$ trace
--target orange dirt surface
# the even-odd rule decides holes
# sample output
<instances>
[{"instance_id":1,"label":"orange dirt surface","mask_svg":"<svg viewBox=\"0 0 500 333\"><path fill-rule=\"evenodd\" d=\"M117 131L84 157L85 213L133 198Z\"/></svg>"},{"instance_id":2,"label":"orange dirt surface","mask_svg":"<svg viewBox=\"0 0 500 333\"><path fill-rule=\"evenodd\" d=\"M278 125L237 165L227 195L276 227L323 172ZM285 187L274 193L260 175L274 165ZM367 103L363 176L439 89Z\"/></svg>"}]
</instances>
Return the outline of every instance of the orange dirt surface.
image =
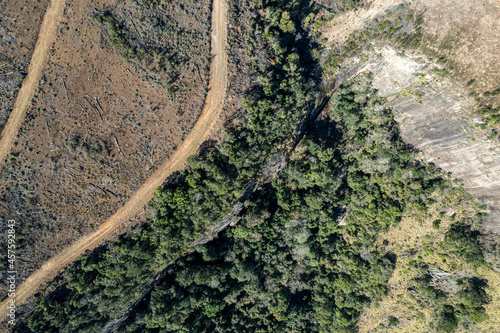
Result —
<instances>
[{"instance_id":1,"label":"orange dirt surface","mask_svg":"<svg viewBox=\"0 0 500 333\"><path fill-rule=\"evenodd\" d=\"M15 100L29 66L29 62L36 44L39 31L43 18L50 0L40 0L35 3L21 3L14 1L6 1L0 2L0 108L0 131L3 129L14 106Z\"/></svg>"},{"instance_id":2,"label":"orange dirt surface","mask_svg":"<svg viewBox=\"0 0 500 333\"><path fill-rule=\"evenodd\" d=\"M29 297L51 280L69 264L87 251L95 248L102 243L116 235L118 230L128 223L130 219L146 205L152 197L155 189L162 185L168 176L173 172L183 169L187 158L194 153L209 134L218 117L223 105L227 83L227 58L225 50L227 37L226 24L227 5L225 0L214 0L212 15L212 42L211 46L213 58L210 68L210 78L209 91L207 95L202 113L190 133L170 158L165 161L143 184L118 211L94 232L81 238L75 243L44 263L42 268L33 273L18 288L16 292L16 304L20 305ZM5 318L7 311L7 302L3 302L0 306L0 318Z\"/></svg>"},{"instance_id":3,"label":"orange dirt surface","mask_svg":"<svg viewBox=\"0 0 500 333\"><path fill-rule=\"evenodd\" d=\"M28 70L28 74L24 80L17 96L16 102L5 127L4 127L0 141L0 168L3 163L7 155L10 151L14 140L24 119L26 111L30 104L34 93L42 74L44 65L48 55L49 49L53 43L59 21L64 9L65 0L53 0L49 5L44 16L40 29L38 38L31 60Z\"/></svg>"}]
</instances>

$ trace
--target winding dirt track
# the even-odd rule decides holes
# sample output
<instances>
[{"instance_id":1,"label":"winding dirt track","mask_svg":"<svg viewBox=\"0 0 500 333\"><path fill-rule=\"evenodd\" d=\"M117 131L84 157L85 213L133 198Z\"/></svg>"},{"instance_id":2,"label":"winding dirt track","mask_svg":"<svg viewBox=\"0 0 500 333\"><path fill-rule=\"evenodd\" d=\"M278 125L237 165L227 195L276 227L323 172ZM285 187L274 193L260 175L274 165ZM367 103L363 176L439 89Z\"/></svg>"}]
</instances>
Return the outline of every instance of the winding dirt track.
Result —
<instances>
[{"instance_id":1,"label":"winding dirt track","mask_svg":"<svg viewBox=\"0 0 500 333\"><path fill-rule=\"evenodd\" d=\"M26 111L31 103L34 92L42 75L44 65L50 48L55 39L57 31L57 27L63 12L65 4L65 0L52 0L47 9L40 27L39 35L32 56L27 75L23 82L16 99L13 109L5 126L2 132L2 136L0 140L0 167L1 167L11 149L13 143L16 138L20 127L24 119Z\"/></svg>"},{"instance_id":2,"label":"winding dirt track","mask_svg":"<svg viewBox=\"0 0 500 333\"><path fill-rule=\"evenodd\" d=\"M227 58L225 50L227 36L226 23L227 7L226 0L214 0L212 15L212 41L211 46L212 60L210 74L209 89L202 112L191 132L172 156L159 167L119 210L93 233L80 239L74 244L46 262L42 267L31 275L16 291L16 305L20 305L29 297L51 280L68 265L88 250L92 250L108 239L112 238L120 227L129 222L129 218L144 208L151 199L156 188L162 185L168 176L173 172L183 169L187 158L196 152L199 146L205 139L213 127L221 111L225 96L227 83ZM31 79L33 83L23 82L24 91L20 102L16 100L16 105L24 106L24 109L15 110L20 113L17 128L19 127L42 70L43 60L51 43L55 37L56 29L64 4L65 0L53 0L45 15L40 34L40 39L45 39L44 43L38 40L33 57L37 63L30 65L30 69L37 71L38 75L29 73L26 80ZM0 306L0 320L6 318L7 312L8 298ZM5 140L10 144L17 134L17 131L7 133L12 137ZM2 160L7 153L10 147L4 149L2 140Z\"/></svg>"}]
</instances>

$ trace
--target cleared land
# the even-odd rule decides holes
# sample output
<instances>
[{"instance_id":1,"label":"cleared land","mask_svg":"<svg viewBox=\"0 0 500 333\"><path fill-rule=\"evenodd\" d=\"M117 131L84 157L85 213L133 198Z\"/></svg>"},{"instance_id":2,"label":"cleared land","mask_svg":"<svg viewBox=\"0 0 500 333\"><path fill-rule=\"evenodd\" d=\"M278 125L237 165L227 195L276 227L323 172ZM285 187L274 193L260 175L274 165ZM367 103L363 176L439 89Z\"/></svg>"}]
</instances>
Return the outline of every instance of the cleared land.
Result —
<instances>
[{"instance_id":1,"label":"cleared land","mask_svg":"<svg viewBox=\"0 0 500 333\"><path fill-rule=\"evenodd\" d=\"M44 16L41 26L38 39L36 44L28 70L28 74L23 82L18 94L14 107L10 115L7 123L2 133L0 144L0 167L4 162L6 157L9 152L16 137L34 93L42 74L45 61L57 31L57 27L65 5L65 0L53 0L48 7Z\"/></svg>"},{"instance_id":2,"label":"cleared land","mask_svg":"<svg viewBox=\"0 0 500 333\"><path fill-rule=\"evenodd\" d=\"M183 0L164 2L157 0L144 0L149 3L160 4L156 13L129 0L118 3L112 0L96 0L91 3L79 0L66 0L64 11L43 69L43 73L11 149L4 162L0 184L0 216L18 221L19 245L18 278L20 284L50 259L81 238L94 232L123 206L160 165L170 157L186 138L202 113L209 84L211 56L211 30L212 0L204 0L194 3ZM112 42L107 25L95 22L96 13L110 13L120 25L118 29L123 35L123 48ZM128 60L123 51L135 48L142 52L142 58ZM4 298L8 289L0 275L0 301ZM124 230L148 217L147 212L125 225ZM186 2L184 10L178 9L176 5ZM30 59L26 59L26 65L22 67L27 71ZM142 39L145 46L133 44ZM38 30L32 42L33 50ZM9 113L15 103L12 99ZM43 20L44 6L39 23Z\"/></svg>"},{"instance_id":3,"label":"cleared land","mask_svg":"<svg viewBox=\"0 0 500 333\"><path fill-rule=\"evenodd\" d=\"M209 90L202 113L191 132L171 157L158 168L122 207L95 232L82 238L55 257L49 260L38 270L29 277L18 289L16 293L16 303L20 304L58 274L61 270L88 250L92 250L106 240L114 236L117 230L129 221L127 220L145 206L152 197L156 188L162 185L165 180L171 173L182 169L187 158L194 153L210 132L221 110L225 95L227 79L227 60L225 49L227 36L226 29L226 2L222 0L214 0L212 16L212 42L211 46L213 58L211 65ZM0 318L5 318L8 303L4 302L0 306Z\"/></svg>"}]
</instances>

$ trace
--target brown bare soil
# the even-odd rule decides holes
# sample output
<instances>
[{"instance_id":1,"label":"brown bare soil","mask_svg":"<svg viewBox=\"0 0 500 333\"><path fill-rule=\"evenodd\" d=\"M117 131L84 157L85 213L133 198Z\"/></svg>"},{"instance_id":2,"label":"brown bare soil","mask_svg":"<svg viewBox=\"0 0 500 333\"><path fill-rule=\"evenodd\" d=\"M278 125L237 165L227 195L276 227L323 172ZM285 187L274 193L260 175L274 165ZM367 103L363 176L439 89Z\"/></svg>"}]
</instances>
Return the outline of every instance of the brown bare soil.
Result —
<instances>
[{"instance_id":1,"label":"brown bare soil","mask_svg":"<svg viewBox=\"0 0 500 333\"><path fill-rule=\"evenodd\" d=\"M204 65L210 59L209 40L206 50L200 49L197 57L190 57L188 62L177 71L177 92L166 97L167 90L158 84L167 80L169 73L161 70L154 72L139 63L126 63L108 42L109 38L101 26L88 19L98 10L111 7L111 1L88 3L84 1L68 0L50 46L49 55L33 100L32 106L27 112L11 152L4 166L1 196L0 215L6 219L16 219L19 242L18 278L21 282L44 262L81 237L94 231L120 208L161 163L165 161L182 142L201 112L208 86L209 68ZM174 8L165 8L173 22L189 20L190 31L199 31L203 39L209 39L210 17L210 0L197 3L198 9L196 20L187 10L176 12ZM135 21L135 26L141 30L140 21Z\"/></svg>"},{"instance_id":2,"label":"brown bare soil","mask_svg":"<svg viewBox=\"0 0 500 333\"><path fill-rule=\"evenodd\" d=\"M30 105L33 95L35 89L41 76L44 64L47 57L49 48L52 44L55 31L64 7L64 0L54 0L48 6L39 31L39 36L34 49L26 78L25 78L19 91L11 113L5 126L2 131L0 142L0 167L11 149L20 127L24 119L26 111Z\"/></svg>"},{"instance_id":3,"label":"brown bare soil","mask_svg":"<svg viewBox=\"0 0 500 333\"><path fill-rule=\"evenodd\" d=\"M344 43L352 32L357 30L361 30L367 25L365 24L387 10L402 2L401 0L372 0L365 6L354 11L348 11L335 17L321 29L321 37L327 40L328 45L339 45Z\"/></svg>"},{"instance_id":4,"label":"brown bare soil","mask_svg":"<svg viewBox=\"0 0 500 333\"><path fill-rule=\"evenodd\" d=\"M0 142L0 163L2 163L11 149L12 143L15 139L22 122L24 119L25 113L30 104L35 89L41 76L49 48L52 44L55 31L64 7L64 0L54 0L48 6L40 28L39 35L28 70L28 74L24 80L22 85L18 93L14 107L2 132L2 136Z\"/></svg>"},{"instance_id":5,"label":"brown bare soil","mask_svg":"<svg viewBox=\"0 0 500 333\"><path fill-rule=\"evenodd\" d=\"M39 32L42 20L48 4L50 0L42 0L34 4L22 3L14 1L4 1L0 3L0 131L3 129L7 121L8 117L14 106L15 98L26 74Z\"/></svg>"},{"instance_id":6,"label":"brown bare soil","mask_svg":"<svg viewBox=\"0 0 500 333\"><path fill-rule=\"evenodd\" d=\"M500 84L500 63L497 58L500 53L500 40L498 33L500 26L500 8L495 1L468 1L464 3L450 0L437 1L425 0L420 2L416 9L423 12L424 51L438 58L442 57L447 58L454 71L464 82L475 80L470 88L481 93L498 88Z\"/></svg>"},{"instance_id":7,"label":"brown bare soil","mask_svg":"<svg viewBox=\"0 0 500 333\"><path fill-rule=\"evenodd\" d=\"M166 179L172 172L183 169L187 157L195 153L199 146L206 138L213 126L221 110L225 95L227 71L226 67L227 59L225 52L226 38L226 3L222 0L217 0L213 2L212 23L212 53L213 59L211 64L209 89L201 115L192 130L182 143L175 151L145 182L115 214L90 235L81 237L77 242L46 262L43 266L29 277L17 290L16 297L18 303L25 301L28 296L32 294L47 282L51 280L68 264L87 251L93 249L106 240L111 238L128 227L131 219L144 208L152 196L155 189L163 184ZM130 146L126 144L126 140L119 138L122 149L127 153L132 150ZM111 76L111 80L123 82L129 73L122 76L115 74L118 78ZM105 98L102 97L101 105L103 110L110 110ZM108 54L107 64L118 66L112 62L112 57ZM0 305L0 313L4 314L6 303ZM132 154L126 154L122 159L133 158ZM133 173L134 169L124 168L125 172ZM147 91L149 97L152 101L151 91ZM47 134L55 131L52 129L46 130ZM75 173L73 177L78 176L77 171L69 169ZM70 100L76 98L70 92ZM99 183L99 187L104 190L105 186ZM99 216L106 216L105 212L101 212ZM63 181L72 181L67 178L61 181L61 186ZM144 90L155 88L145 86ZM67 84L69 91L69 74ZM106 65L103 71L111 66ZM64 202L58 204L64 207ZM103 170L107 166L102 166ZM153 128L157 126L148 126Z\"/></svg>"},{"instance_id":8,"label":"brown bare soil","mask_svg":"<svg viewBox=\"0 0 500 333\"><path fill-rule=\"evenodd\" d=\"M210 60L209 45L204 53L179 69L176 82L180 87L175 95L166 98L166 90L157 83L167 79L168 73L160 72L153 81L149 79L151 72L140 64L126 63L108 43L106 32L88 18L97 10L110 7L111 1L88 4L84 1L68 0L60 22L56 24L53 41L49 43L49 53L42 75L31 106L27 111L17 137L12 132L13 147L3 167L3 177L0 188L0 216L5 219L15 219L17 223L18 247L18 282L22 281L44 262L81 237L94 231L124 204L159 164L166 160L183 140L201 112L207 89L209 72L202 65ZM208 22L189 22L191 31L210 28L210 0L205 0L200 6L198 17L205 17ZM202 21L191 17L188 12L177 12L172 9L171 20ZM75 147L70 142L75 136L80 143ZM2 297L6 294L2 284Z\"/></svg>"}]
</instances>

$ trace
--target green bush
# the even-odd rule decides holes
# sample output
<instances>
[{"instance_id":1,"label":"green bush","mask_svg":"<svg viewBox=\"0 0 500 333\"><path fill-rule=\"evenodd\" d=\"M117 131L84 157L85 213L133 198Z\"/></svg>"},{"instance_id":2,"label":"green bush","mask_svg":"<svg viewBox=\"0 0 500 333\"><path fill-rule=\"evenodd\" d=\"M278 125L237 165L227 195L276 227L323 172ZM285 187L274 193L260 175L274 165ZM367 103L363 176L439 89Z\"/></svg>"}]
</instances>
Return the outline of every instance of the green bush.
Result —
<instances>
[{"instance_id":1,"label":"green bush","mask_svg":"<svg viewBox=\"0 0 500 333\"><path fill-rule=\"evenodd\" d=\"M482 237L482 252L485 260L496 272L500 272L500 236L493 234L489 234L491 235L486 235Z\"/></svg>"},{"instance_id":2,"label":"green bush","mask_svg":"<svg viewBox=\"0 0 500 333\"><path fill-rule=\"evenodd\" d=\"M477 266L485 264L484 258L480 248L479 237L480 236L479 231L472 230L470 225L464 224L456 224L451 226L445 237L445 239L440 247L440 252L448 256L462 259L467 262L477 265Z\"/></svg>"},{"instance_id":3,"label":"green bush","mask_svg":"<svg viewBox=\"0 0 500 333\"><path fill-rule=\"evenodd\" d=\"M447 333L454 332L458 327L458 321L456 317L453 312L453 308L452 307L448 307L442 312L437 324L438 331Z\"/></svg>"},{"instance_id":4,"label":"green bush","mask_svg":"<svg viewBox=\"0 0 500 333\"><path fill-rule=\"evenodd\" d=\"M110 154L106 144L103 140L99 138L95 138L90 141L82 142L81 137L78 135L73 133L67 138L67 143L68 147L71 152L78 152L83 153L85 157L90 158L106 157Z\"/></svg>"}]
</instances>

